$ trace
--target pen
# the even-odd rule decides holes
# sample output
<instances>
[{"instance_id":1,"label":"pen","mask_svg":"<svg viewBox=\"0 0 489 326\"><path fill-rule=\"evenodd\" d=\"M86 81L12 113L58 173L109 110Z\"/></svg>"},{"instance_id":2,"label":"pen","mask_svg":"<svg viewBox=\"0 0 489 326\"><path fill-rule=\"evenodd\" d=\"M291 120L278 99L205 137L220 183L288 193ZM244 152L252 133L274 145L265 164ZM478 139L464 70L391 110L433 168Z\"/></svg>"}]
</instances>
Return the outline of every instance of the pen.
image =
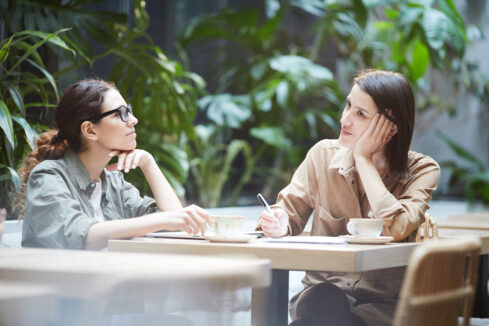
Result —
<instances>
[{"instance_id":1,"label":"pen","mask_svg":"<svg viewBox=\"0 0 489 326\"><path fill-rule=\"evenodd\" d=\"M270 215L272 215L275 221L275 224L280 225L280 224L277 218L276 218L269 205L264 198L259 192L257 195L257 197L260 202L265 208Z\"/></svg>"}]
</instances>

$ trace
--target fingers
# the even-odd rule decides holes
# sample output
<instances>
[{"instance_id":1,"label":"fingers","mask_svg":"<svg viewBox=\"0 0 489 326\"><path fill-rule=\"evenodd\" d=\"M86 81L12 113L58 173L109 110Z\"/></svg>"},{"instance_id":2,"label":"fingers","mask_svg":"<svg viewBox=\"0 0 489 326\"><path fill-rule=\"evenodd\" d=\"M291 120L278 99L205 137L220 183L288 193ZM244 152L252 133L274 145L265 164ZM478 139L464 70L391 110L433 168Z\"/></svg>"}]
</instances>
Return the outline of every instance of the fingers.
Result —
<instances>
[{"instance_id":1,"label":"fingers","mask_svg":"<svg viewBox=\"0 0 489 326\"><path fill-rule=\"evenodd\" d=\"M136 156L138 156L137 152L135 151L131 152L126 156L126 159L124 163L124 169L125 173L129 172L129 170L133 168L133 163Z\"/></svg>"},{"instance_id":2,"label":"fingers","mask_svg":"<svg viewBox=\"0 0 489 326\"><path fill-rule=\"evenodd\" d=\"M276 221L276 217L275 217L270 214L266 212L267 213L262 214L261 216L261 220L264 221L268 222L272 224L276 225L278 224L274 221Z\"/></svg>"},{"instance_id":3,"label":"fingers","mask_svg":"<svg viewBox=\"0 0 489 326\"><path fill-rule=\"evenodd\" d=\"M133 160L131 168L134 169L139 166L140 166L141 161L142 159L142 155L136 155Z\"/></svg>"},{"instance_id":4,"label":"fingers","mask_svg":"<svg viewBox=\"0 0 489 326\"><path fill-rule=\"evenodd\" d=\"M380 118L380 113L376 113L378 114L375 114L370 123L367 129L364 133L365 134L368 136L368 135L375 136L375 132L377 128L378 123Z\"/></svg>"},{"instance_id":5,"label":"fingers","mask_svg":"<svg viewBox=\"0 0 489 326\"><path fill-rule=\"evenodd\" d=\"M269 212L265 210L261 213L260 217L260 221L259 225L264 232L265 236L270 237L280 237L286 235L288 231L289 218L287 214L283 209L277 208L272 208L273 214L272 216Z\"/></svg>"},{"instance_id":6,"label":"fingers","mask_svg":"<svg viewBox=\"0 0 489 326\"><path fill-rule=\"evenodd\" d=\"M203 235L204 235L206 230L207 224L205 220L199 216L198 212L194 209L190 209L189 212L193 223L196 227L194 229L195 234L198 234L200 229L200 233Z\"/></svg>"},{"instance_id":7,"label":"fingers","mask_svg":"<svg viewBox=\"0 0 489 326\"><path fill-rule=\"evenodd\" d=\"M184 223L190 225L193 231L192 235L193 234L198 234L200 229L201 234L204 235L206 230L207 226L212 224L212 220L209 213L205 210L195 205L191 205L183 209L187 214L188 219L184 219Z\"/></svg>"},{"instance_id":8,"label":"fingers","mask_svg":"<svg viewBox=\"0 0 489 326\"><path fill-rule=\"evenodd\" d=\"M393 135L397 132L397 128L395 124L392 122L385 116L379 113L377 113L378 117L375 129L373 133L373 137L382 144L385 144L389 142Z\"/></svg>"},{"instance_id":9,"label":"fingers","mask_svg":"<svg viewBox=\"0 0 489 326\"><path fill-rule=\"evenodd\" d=\"M393 136L397 133L397 126L392 122L385 117L383 117L384 121L384 123L381 130L381 138L384 143L384 144L388 143Z\"/></svg>"},{"instance_id":10,"label":"fingers","mask_svg":"<svg viewBox=\"0 0 489 326\"><path fill-rule=\"evenodd\" d=\"M191 235L194 234L193 231L193 230L190 225L188 225L184 223L178 228L181 230Z\"/></svg>"},{"instance_id":11,"label":"fingers","mask_svg":"<svg viewBox=\"0 0 489 326\"><path fill-rule=\"evenodd\" d=\"M110 165L105 168L109 171L117 171L117 163L114 163Z\"/></svg>"},{"instance_id":12,"label":"fingers","mask_svg":"<svg viewBox=\"0 0 489 326\"><path fill-rule=\"evenodd\" d=\"M199 225L196 220L199 218L195 216L194 216L192 212L189 212L187 216L184 217L183 222L184 220L184 225L190 228L191 232L188 234L194 234L194 235L199 233L199 229L200 229Z\"/></svg>"},{"instance_id":13,"label":"fingers","mask_svg":"<svg viewBox=\"0 0 489 326\"><path fill-rule=\"evenodd\" d=\"M119 153L118 157L117 170L121 171L124 165L125 160L127 156L127 152L121 152L123 153Z\"/></svg>"},{"instance_id":14,"label":"fingers","mask_svg":"<svg viewBox=\"0 0 489 326\"><path fill-rule=\"evenodd\" d=\"M211 214L206 210L196 205L192 205L190 206L195 208L194 209L198 212L199 216L203 217L208 225L211 225L213 221L212 220Z\"/></svg>"},{"instance_id":15,"label":"fingers","mask_svg":"<svg viewBox=\"0 0 489 326\"><path fill-rule=\"evenodd\" d=\"M113 157L114 156L118 156L118 161L115 167L111 165L106 168L110 171L114 171L116 170L123 171L126 173L133 169L134 169L142 164L147 161L149 155L151 157L146 151L136 149L128 152L115 150L109 153L109 156Z\"/></svg>"},{"instance_id":16,"label":"fingers","mask_svg":"<svg viewBox=\"0 0 489 326\"><path fill-rule=\"evenodd\" d=\"M113 152L112 150L109 154L110 157L118 156L121 152L122 151L115 150Z\"/></svg>"}]
</instances>

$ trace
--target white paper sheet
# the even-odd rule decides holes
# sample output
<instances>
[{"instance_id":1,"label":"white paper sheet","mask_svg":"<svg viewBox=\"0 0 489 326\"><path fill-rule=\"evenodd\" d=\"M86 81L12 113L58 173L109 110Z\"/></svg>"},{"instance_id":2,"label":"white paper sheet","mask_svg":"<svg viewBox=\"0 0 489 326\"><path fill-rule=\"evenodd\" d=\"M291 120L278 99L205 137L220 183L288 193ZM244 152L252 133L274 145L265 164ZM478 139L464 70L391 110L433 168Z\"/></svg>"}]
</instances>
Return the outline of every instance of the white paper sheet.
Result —
<instances>
[{"instance_id":1,"label":"white paper sheet","mask_svg":"<svg viewBox=\"0 0 489 326\"><path fill-rule=\"evenodd\" d=\"M263 242L286 243L305 243L326 244L345 244L347 243L345 239L337 237L321 236L286 236L279 238L266 238L257 240L257 242Z\"/></svg>"}]
</instances>

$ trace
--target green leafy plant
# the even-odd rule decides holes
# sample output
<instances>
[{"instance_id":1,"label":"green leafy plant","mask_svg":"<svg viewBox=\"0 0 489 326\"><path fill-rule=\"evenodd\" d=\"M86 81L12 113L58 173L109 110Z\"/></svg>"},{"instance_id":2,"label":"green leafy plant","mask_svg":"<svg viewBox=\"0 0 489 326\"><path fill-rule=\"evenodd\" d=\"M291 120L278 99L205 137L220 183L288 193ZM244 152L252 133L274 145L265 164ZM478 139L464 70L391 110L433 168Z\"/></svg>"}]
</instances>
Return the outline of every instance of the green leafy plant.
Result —
<instances>
[{"instance_id":1,"label":"green leafy plant","mask_svg":"<svg viewBox=\"0 0 489 326\"><path fill-rule=\"evenodd\" d=\"M486 169L482 163L471 153L441 132L437 130L437 136L446 143L455 154L467 164L463 165L459 165L454 161L446 161L439 164L451 172L449 182L449 186L452 188L462 187L464 190L466 199L469 203L473 203L477 200L480 200L487 204L489 203L489 169Z\"/></svg>"},{"instance_id":2,"label":"green leafy plant","mask_svg":"<svg viewBox=\"0 0 489 326\"><path fill-rule=\"evenodd\" d=\"M416 89L418 109L436 108L439 113L455 111L455 101L460 88L475 90L482 96L488 97L484 79L476 80L472 77L476 66L465 59L465 48L469 40L466 27L452 0L413 1L361 0L348 1L336 0L287 1L267 0L266 5L266 18L260 20L260 13L256 10L245 8L237 12L227 8L218 13L198 17L182 33L180 41L190 56L204 45L215 48L215 55L211 57L218 65L209 64L213 72L209 78L210 94L198 101L210 123L220 128L229 129L225 143L236 137L247 140L254 149L265 143L268 149L259 161L253 174L263 184L272 184L275 189L267 188L274 193L290 180L290 172L303 158L308 148L321 138L336 137L337 125L351 76L363 68L377 68L402 72ZM292 16L308 18L309 30L296 35L286 24ZM320 64L325 61L336 63L342 69L335 72ZM449 92L436 89L431 85L440 85ZM431 83L432 78L442 82ZM347 85L343 90L339 85ZM270 178L260 178L260 174Z\"/></svg>"},{"instance_id":3,"label":"green leafy plant","mask_svg":"<svg viewBox=\"0 0 489 326\"><path fill-rule=\"evenodd\" d=\"M186 140L195 138L193 122L197 112L197 99L205 85L204 80L194 73L184 70L181 64L165 56L161 48L155 45L145 31L149 23L149 18L142 5L143 1L135 1L135 28L116 31L118 36L117 41L106 47L106 55L115 54L113 66L108 78L117 84L121 93L133 104L135 115L139 119L138 128L138 146L151 152L159 165L163 167L166 176L179 195L184 196L183 184L187 178L189 165L185 149ZM149 187L140 173L127 178L134 184L148 193Z\"/></svg>"},{"instance_id":4,"label":"green leafy plant","mask_svg":"<svg viewBox=\"0 0 489 326\"><path fill-rule=\"evenodd\" d=\"M245 140L234 139L228 145L222 142L222 134L219 129L214 125L199 125L195 128L197 137L188 145L189 156L194 158L190 161L190 173L191 177L187 186L189 190L189 195L197 201L198 203L207 207L216 207L222 204L221 198L227 182L231 180L232 164L241 154L243 164L238 182L234 184L231 190L231 194L228 199L230 204L235 204L238 195L243 187L249 180L255 164L257 160L263 152L264 147L257 153L253 153L249 144Z\"/></svg>"},{"instance_id":5,"label":"green leafy plant","mask_svg":"<svg viewBox=\"0 0 489 326\"><path fill-rule=\"evenodd\" d=\"M26 153L33 148L35 139L43 128L42 120L48 112L48 108L52 107L58 98L58 89L54 78L47 68L39 52L48 44L67 52L74 57L75 51L58 36L67 30L62 29L52 33L47 33L31 30L15 33L8 38L0 42L0 140L0 191L2 195L1 207L7 208L8 214L12 214L12 201L16 193L20 191L20 178L16 171L20 166Z\"/></svg>"},{"instance_id":6,"label":"green leafy plant","mask_svg":"<svg viewBox=\"0 0 489 326\"><path fill-rule=\"evenodd\" d=\"M183 32L181 42L190 51L202 43L211 40L224 40L215 52L222 54L215 81L209 82L216 85L216 94L206 96L199 100L199 107L204 111L209 122L218 128L227 129L226 136L222 141L227 144L234 138L246 139L255 153L264 145L267 149L255 167L261 166L252 173L258 184L274 184L274 191L286 184L290 178L290 172L283 172L288 167L298 165L305 155L308 148L317 140L319 135L335 135L337 129L338 109L343 98L331 71L303 56L295 54L285 54L280 36L283 31L282 23L285 12L285 7L262 24L258 25L258 11L246 9L239 12L226 9L216 14L199 17Z\"/></svg>"}]
</instances>

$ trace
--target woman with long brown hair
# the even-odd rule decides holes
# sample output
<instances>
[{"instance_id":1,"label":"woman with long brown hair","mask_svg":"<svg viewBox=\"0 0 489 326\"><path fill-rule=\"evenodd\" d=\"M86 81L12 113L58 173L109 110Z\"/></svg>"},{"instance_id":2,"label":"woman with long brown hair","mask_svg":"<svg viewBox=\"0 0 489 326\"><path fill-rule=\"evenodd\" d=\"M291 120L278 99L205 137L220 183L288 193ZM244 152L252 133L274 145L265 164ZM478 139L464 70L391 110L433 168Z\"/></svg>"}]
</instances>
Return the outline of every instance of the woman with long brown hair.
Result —
<instances>
[{"instance_id":1,"label":"woman with long brown hair","mask_svg":"<svg viewBox=\"0 0 489 326\"><path fill-rule=\"evenodd\" d=\"M347 234L346 226L350 218L374 218L383 220L382 236L391 236L396 241L410 240L423 220L432 193L436 188L440 172L438 164L430 157L410 150L415 118L415 104L413 92L409 83L401 74L387 71L370 70L361 73L355 78L341 117L341 133L339 139L328 139L320 141L310 149L305 159L296 171L289 185L280 192L272 215L264 211L258 224L267 236L277 237L301 234L310 216L314 212L311 235L336 236ZM330 273L308 272L303 280L304 289L291 300L290 310L294 325L319 325L372 326L391 325L399 291L402 283L404 268L393 268L361 273Z\"/></svg>"},{"instance_id":2,"label":"woman with long brown hair","mask_svg":"<svg viewBox=\"0 0 489 326\"><path fill-rule=\"evenodd\" d=\"M56 109L55 122L58 128L42 133L36 143L36 148L28 155L25 166L21 171L24 178L24 188L20 198L25 198L25 209L22 240L22 246L37 247L85 249L98 249L106 247L109 239L131 238L159 230L183 230L191 234L204 233L211 220L207 211L194 205L183 208L178 198L150 153L136 148L136 125L138 121L132 112L131 106L127 104L115 86L102 80L88 79L73 84L65 90ZM137 189L124 180L122 172L126 173L135 168L141 168L155 198L141 197ZM114 156L118 157L118 163L106 166Z\"/></svg>"}]
</instances>

